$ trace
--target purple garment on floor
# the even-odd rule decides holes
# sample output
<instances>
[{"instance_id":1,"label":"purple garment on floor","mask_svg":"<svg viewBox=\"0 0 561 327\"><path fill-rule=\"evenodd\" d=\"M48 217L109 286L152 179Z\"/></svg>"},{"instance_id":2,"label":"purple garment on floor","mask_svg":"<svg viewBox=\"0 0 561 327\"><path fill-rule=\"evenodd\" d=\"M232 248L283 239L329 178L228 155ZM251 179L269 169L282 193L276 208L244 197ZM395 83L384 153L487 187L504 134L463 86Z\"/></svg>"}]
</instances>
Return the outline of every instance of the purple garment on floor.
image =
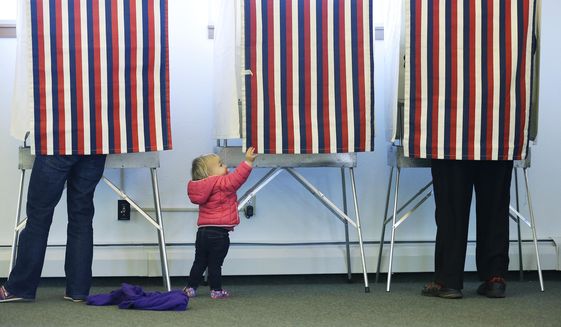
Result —
<instances>
[{"instance_id":1,"label":"purple garment on floor","mask_svg":"<svg viewBox=\"0 0 561 327\"><path fill-rule=\"evenodd\" d=\"M144 310L167 311L186 311L188 303L188 297L181 290L177 290L169 292L157 292L145 293L141 287L124 283L121 288L113 291L109 294L101 294L89 296L85 302L89 305L101 306L112 305L118 305L120 309L135 309Z\"/></svg>"}]
</instances>

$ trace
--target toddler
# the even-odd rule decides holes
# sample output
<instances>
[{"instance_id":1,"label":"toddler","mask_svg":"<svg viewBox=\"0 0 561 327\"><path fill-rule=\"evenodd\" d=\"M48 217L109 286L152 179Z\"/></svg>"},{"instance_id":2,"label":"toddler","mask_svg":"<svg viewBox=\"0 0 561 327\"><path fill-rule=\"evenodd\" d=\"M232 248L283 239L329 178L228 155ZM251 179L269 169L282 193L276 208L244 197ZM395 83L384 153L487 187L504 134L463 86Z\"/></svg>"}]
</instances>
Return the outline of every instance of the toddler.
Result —
<instances>
[{"instance_id":1,"label":"toddler","mask_svg":"<svg viewBox=\"0 0 561 327\"><path fill-rule=\"evenodd\" d=\"M228 173L227 168L218 155L214 154L203 155L193 160L192 167L192 179L188 184L188 195L191 202L199 205L198 228L195 247L195 259L191 269L188 284L182 291L190 297L197 296L197 290L202 281L204 272L208 267L208 278L210 289L210 295L212 299L220 299L229 297L230 293L222 288L221 273L222 266L230 245L229 233L239 222L237 196L236 192L249 177L255 159L254 148L250 146L245 155L245 159L232 173Z\"/></svg>"}]
</instances>

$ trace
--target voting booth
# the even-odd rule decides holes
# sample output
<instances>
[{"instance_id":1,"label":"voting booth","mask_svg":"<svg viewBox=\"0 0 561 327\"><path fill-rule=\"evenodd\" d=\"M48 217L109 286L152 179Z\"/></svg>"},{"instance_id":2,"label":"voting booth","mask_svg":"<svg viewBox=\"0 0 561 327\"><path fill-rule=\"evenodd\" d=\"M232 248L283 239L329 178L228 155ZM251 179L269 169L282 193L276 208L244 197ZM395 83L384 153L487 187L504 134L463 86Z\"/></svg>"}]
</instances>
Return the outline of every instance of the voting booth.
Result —
<instances>
[{"instance_id":1,"label":"voting booth","mask_svg":"<svg viewBox=\"0 0 561 327\"><path fill-rule=\"evenodd\" d=\"M345 224L348 277L351 278L348 226L352 225L357 231L366 291L369 291L354 173L357 162L355 153L373 151L374 124L373 39L372 1L366 0L349 1L291 0L283 1L245 0L233 1L223 0L218 2L215 30L215 104L217 151L229 166L237 165L241 161L243 151L252 145L260 154L253 167L270 169L269 173L240 198L240 208L275 177L285 171L302 185ZM343 208L339 208L296 169L329 167L341 169ZM349 171L355 214L354 220L347 211L345 171ZM237 142L238 147L231 147Z\"/></svg>"},{"instance_id":2,"label":"voting booth","mask_svg":"<svg viewBox=\"0 0 561 327\"><path fill-rule=\"evenodd\" d=\"M389 72L390 98L387 108L388 118L386 136L390 144L388 152L388 164L391 168L380 246L377 277L380 273L386 225L392 226L388 268L387 292L390 290L395 231L414 211L432 195L431 182L423 186L418 193L399 207L398 200L401 168L429 168L431 159L470 160L515 160L516 207L511 207L511 216L518 225L520 266L522 272L520 233L520 222L526 223L532 230L541 290L543 286L527 170L530 166L530 143L536 140L539 86L539 49L541 0L497 1L406 0L391 2L387 29L386 52ZM518 186L518 169L523 169L530 216L527 220L520 212ZM394 183L393 212L388 218L392 188Z\"/></svg>"},{"instance_id":3,"label":"voting booth","mask_svg":"<svg viewBox=\"0 0 561 327\"><path fill-rule=\"evenodd\" d=\"M108 154L106 168L146 168L150 170L156 213L156 217L151 217L124 192L107 178L102 178L120 197L127 201L157 229L164 286L170 289L165 242L156 169L160 167L158 151L172 149L170 121L167 0L83 1L75 0L59 1L34 0L19 2L18 35L15 98L12 119L12 135L27 142L19 151L20 184L10 269L15 261L19 233L25 226L25 217L21 217L22 195L26 171L32 168L34 155L85 155Z\"/></svg>"}]
</instances>

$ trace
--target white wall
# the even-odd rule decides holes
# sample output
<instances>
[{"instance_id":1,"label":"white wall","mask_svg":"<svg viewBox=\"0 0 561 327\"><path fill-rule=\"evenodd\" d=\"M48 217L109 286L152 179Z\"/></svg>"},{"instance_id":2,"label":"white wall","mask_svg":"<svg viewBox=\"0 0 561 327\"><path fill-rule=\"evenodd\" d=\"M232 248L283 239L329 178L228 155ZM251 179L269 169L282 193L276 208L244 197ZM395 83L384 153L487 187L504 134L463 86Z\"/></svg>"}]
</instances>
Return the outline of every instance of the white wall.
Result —
<instances>
[{"instance_id":1,"label":"white wall","mask_svg":"<svg viewBox=\"0 0 561 327\"><path fill-rule=\"evenodd\" d=\"M257 196L256 216L250 220L245 219L231 236L232 242L245 244L232 246L224 270L225 274L259 274L343 272L345 268L344 249L339 245L264 246L269 243L339 242L345 240L342 224L290 177L282 175ZM213 119L211 105L212 41L207 40L207 2L196 0L169 0L172 125L174 150L161 154L160 192L164 208L192 208L185 195L185 184L189 176L190 161L198 154L212 152L215 142L212 138ZM561 10L561 3L554 0L543 0L541 107L539 144L534 147L531 174L531 186L540 239L561 238L560 192L561 176L557 171L561 157L559 149L561 112L558 108L558 87L561 65L556 59L561 51L560 25L556 16ZM99 244L125 244L129 246L95 247L94 274L99 275L153 275L158 273L157 249L152 246L130 246L136 244L155 243L155 231L136 213L130 222L119 222L116 218L117 197L104 185L100 184L96 193L95 242ZM386 146L384 134L384 60L381 43L376 42L376 106L377 136L375 153L359 154L359 164L356 172L364 239L370 243L379 240L389 170L386 165ZM15 39L0 39L0 147L1 159L0 207L3 213L0 217L0 276L7 276L9 254L17 196L17 141L10 139L8 126L15 58ZM432 199L398 230L398 241L433 241L435 234ZM396 251L396 271L432 271L432 244L399 245ZM166 212L164 216L168 243L194 243L196 214ZM338 169L314 169L301 172L337 203L341 204L340 177ZM144 207L153 206L148 172L140 170L125 171L125 189ZM185 276L193 256L193 246L169 246L171 274ZM403 198L414 193L431 178L428 169L403 172ZM65 244L66 204L64 197L57 209L49 240L50 245ZM44 276L63 276L63 247L53 247L48 250ZM551 241L540 243L545 269L557 269L558 259ZM377 255L377 245L371 244L366 248L368 271L374 271ZM473 246L469 247L467 268L473 269ZM259 179L265 172L257 170L252 175L248 184ZM516 267L517 249L512 245L512 268ZM383 19L384 9L376 11L378 26ZM528 269L532 267L534 258L528 254L525 258ZM106 176L118 180L118 171L107 171ZM523 229L523 239L530 239L531 235L527 229ZM383 9L384 0L375 0L375 5ZM358 260L354 259L354 270L359 271ZM526 212L526 201L522 200L522 212ZM353 257L358 258L358 251L353 247ZM471 225L470 239L474 238L474 229ZM351 238L356 241L356 233L351 231ZM513 225L512 236L516 235Z\"/></svg>"}]
</instances>

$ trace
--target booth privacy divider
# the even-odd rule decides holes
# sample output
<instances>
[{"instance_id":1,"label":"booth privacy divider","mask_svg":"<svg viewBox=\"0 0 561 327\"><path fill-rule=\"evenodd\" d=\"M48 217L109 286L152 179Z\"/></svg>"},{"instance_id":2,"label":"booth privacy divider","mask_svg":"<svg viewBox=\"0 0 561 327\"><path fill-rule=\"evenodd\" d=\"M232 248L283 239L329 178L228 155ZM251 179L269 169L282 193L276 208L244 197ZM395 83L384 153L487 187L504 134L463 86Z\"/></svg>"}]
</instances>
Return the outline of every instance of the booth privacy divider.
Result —
<instances>
[{"instance_id":1,"label":"booth privacy divider","mask_svg":"<svg viewBox=\"0 0 561 327\"><path fill-rule=\"evenodd\" d=\"M279 154L284 153L335 153L372 151L374 132L374 101L372 0L366 0L282 0L278 1L258 0L243 0L242 65L245 76L242 94L242 127L244 147L255 146L259 153Z\"/></svg>"},{"instance_id":2,"label":"booth privacy divider","mask_svg":"<svg viewBox=\"0 0 561 327\"><path fill-rule=\"evenodd\" d=\"M31 130L32 152L40 154L109 154L168 150L172 147L169 108L169 64L167 18L167 0L81 1L77 0L61 1L31 0L24 6L25 12L24 33L19 34L20 42L29 45L22 62L27 68L28 83L21 84L31 89L19 93L29 96L17 99L17 105L29 110L33 126Z\"/></svg>"},{"instance_id":3,"label":"booth privacy divider","mask_svg":"<svg viewBox=\"0 0 561 327\"><path fill-rule=\"evenodd\" d=\"M416 158L470 160L520 160L526 157L529 140L529 130L532 107L532 81L534 77L535 33L536 0L442 1L406 0L405 5L405 72L403 144L405 155Z\"/></svg>"}]
</instances>

